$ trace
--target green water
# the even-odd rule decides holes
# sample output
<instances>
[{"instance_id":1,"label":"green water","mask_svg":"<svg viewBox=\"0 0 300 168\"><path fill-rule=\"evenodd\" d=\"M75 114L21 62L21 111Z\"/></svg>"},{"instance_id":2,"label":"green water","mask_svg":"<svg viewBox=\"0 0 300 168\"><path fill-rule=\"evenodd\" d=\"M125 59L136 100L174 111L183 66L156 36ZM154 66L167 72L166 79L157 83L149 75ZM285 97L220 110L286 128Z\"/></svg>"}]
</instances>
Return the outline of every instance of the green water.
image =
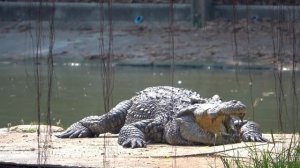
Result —
<instances>
[{"instance_id":1,"label":"green water","mask_svg":"<svg viewBox=\"0 0 300 168\"><path fill-rule=\"evenodd\" d=\"M278 128L278 108L276 98L275 85L273 71L267 70L251 71L253 79L252 85L253 89L252 93L254 108L252 107L249 73L245 70L238 73L238 82L234 71L199 69L186 69L181 68L175 69L174 76L174 86L188 88L198 92L204 97L210 97L217 93L225 100L235 99L240 100L248 107L247 119L253 119L253 109L254 109L254 120L260 124L264 132L276 131ZM100 67L97 63L83 62L85 63L61 63L55 65L55 69L52 102L52 122L54 125L59 124L64 127L86 116L93 115L99 115L104 113L103 106L102 85ZM22 63L15 63L1 62L0 67L0 127L6 127L9 123L10 125L35 123L37 119L35 99L36 95L36 89L33 74L34 70L33 66ZM130 98L136 92L149 86L164 85L171 85L171 74L168 68L149 68L116 66L115 68L113 105L117 104L119 101ZM284 132L291 132L295 129L299 131L299 127L295 126L300 120L293 109L299 102L293 102L291 79L291 72L284 72L283 85L286 103L286 107L281 105L283 112ZM46 102L47 78L43 75L42 82L43 91L42 96L42 117L44 121L46 109L45 106ZM46 66L40 65L44 75L46 73ZM299 96L300 90L300 86L297 86L296 92ZM300 73L297 71L296 77L300 78Z\"/></svg>"}]
</instances>

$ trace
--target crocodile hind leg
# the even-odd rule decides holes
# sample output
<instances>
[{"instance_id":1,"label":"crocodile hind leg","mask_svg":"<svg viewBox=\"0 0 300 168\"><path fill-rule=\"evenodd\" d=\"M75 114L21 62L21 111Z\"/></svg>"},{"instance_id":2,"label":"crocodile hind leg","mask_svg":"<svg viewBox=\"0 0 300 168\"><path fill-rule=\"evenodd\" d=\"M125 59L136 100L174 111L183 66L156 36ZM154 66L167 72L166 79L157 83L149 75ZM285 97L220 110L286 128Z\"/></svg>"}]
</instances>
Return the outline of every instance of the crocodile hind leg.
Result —
<instances>
[{"instance_id":1,"label":"crocodile hind leg","mask_svg":"<svg viewBox=\"0 0 300 168\"><path fill-rule=\"evenodd\" d=\"M98 135L104 133L108 132L113 133L118 133L122 127L124 125L128 109L130 108L132 104L131 100L126 100L121 102L106 114L99 116L91 116L84 118L81 120L73 124L65 131L61 134L56 137L63 138L74 138L91 137L100 136Z\"/></svg>"}]
</instances>

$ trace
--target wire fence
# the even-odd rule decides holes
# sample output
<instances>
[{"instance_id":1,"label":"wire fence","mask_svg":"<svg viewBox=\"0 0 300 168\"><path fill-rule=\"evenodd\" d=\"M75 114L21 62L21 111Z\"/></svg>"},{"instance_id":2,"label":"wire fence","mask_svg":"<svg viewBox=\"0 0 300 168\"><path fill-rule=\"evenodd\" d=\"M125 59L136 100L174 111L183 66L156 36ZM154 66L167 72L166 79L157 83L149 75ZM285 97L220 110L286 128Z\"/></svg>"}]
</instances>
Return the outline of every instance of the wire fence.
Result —
<instances>
[{"instance_id":1,"label":"wire fence","mask_svg":"<svg viewBox=\"0 0 300 168\"><path fill-rule=\"evenodd\" d=\"M34 62L35 68L36 104L37 118L39 126L43 122L51 126L51 107L52 87L54 68L53 64L55 61L52 53L55 36L54 18L55 8L55 2L51 3L40 0L39 3L38 18L36 21L37 28L34 33L36 41L35 42L35 57ZM292 72L293 74L292 79L290 79L293 92L293 101L294 111L293 116L288 116L288 119L291 118L293 122L295 130L299 127L297 121L292 118L298 118L299 109L298 108L298 96L296 90L296 77L295 73L296 65L296 61L299 56L299 37L296 33L295 20L295 11L288 11L291 13L291 17L287 24L282 22L280 10L277 19L279 20L271 22L275 25L272 33L273 43L273 50L274 81L278 109L277 116L278 116L279 130L284 130L284 123L288 123L281 117L287 113L287 104L285 98L285 89L283 85L284 73L283 75L284 54L287 45L292 45ZM107 1L109 8L109 16L108 21L105 22L104 17L104 13L100 13L100 34L99 55L101 59L102 67L101 75L103 84L103 94L105 111L108 112L112 107L112 94L114 86L114 73L112 63L114 59L113 48L113 29L112 6L113 2L118 2L131 3L138 2L142 3L146 2L165 3L169 3L169 17L170 17L168 29L169 35L169 43L170 77L170 85L174 85L174 63L176 51L174 45L175 42L174 37L175 31L173 26L174 22L174 3L185 3L191 1L185 0L169 1L149 0L145 1L141 0L122 0ZM42 94L41 90L42 86L41 71L39 64L41 57L42 34L45 33L41 22L42 16L41 12L44 5L51 5L52 12L49 21L48 33L49 41L47 86L48 90L47 95L47 115L45 119L41 116L42 111L41 106L41 98ZM233 4L234 21L232 22L232 26L236 29L238 14L236 10L236 5L243 4L250 5L254 4L265 5L277 5L279 9L283 5L296 5L300 4L300 0L281 1L263 0L250 0L246 1L234 0L214 0L214 3L219 4ZM37 134L38 138L39 150L38 164L46 163L47 155L46 156L47 149L46 145L51 139L51 129L47 134L43 144L40 143L40 134L39 129ZM237 59L238 53L238 43L236 40L236 36L237 32L234 31L233 36L234 60ZM82 2L99 2L99 9L103 12L104 1L97 1L87 0ZM247 43L251 43L251 38L249 35L249 26L250 22L247 19ZM284 30L288 29L292 32L290 38L285 37ZM107 167L106 158L106 151L103 153L103 167ZM251 83L255 82L252 78L251 71L249 71L249 76ZM105 31L109 37L106 42L104 36ZM236 64L237 70L236 68L237 74L236 78L238 83L238 64ZM247 56L249 61L251 56L248 51ZM104 137L104 149L106 150L106 143ZM176 167L176 158L174 161L173 167ZM252 94L252 85L250 85L250 93ZM176 146L173 151L176 156ZM254 109L253 109L253 119L255 118ZM104 46L108 46L106 52ZM253 104L253 99L251 94L250 96ZM63 0L59 0L56 2L60 2ZM71 2L79 2L75 0Z\"/></svg>"}]
</instances>

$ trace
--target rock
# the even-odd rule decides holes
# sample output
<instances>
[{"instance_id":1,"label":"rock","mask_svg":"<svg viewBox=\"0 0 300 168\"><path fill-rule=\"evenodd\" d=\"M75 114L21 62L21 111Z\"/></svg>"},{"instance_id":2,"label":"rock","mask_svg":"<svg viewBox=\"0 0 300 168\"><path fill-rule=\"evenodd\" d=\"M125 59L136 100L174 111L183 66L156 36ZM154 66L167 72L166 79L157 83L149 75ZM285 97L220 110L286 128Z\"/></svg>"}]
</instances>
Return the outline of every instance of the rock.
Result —
<instances>
[{"instance_id":1,"label":"rock","mask_svg":"<svg viewBox=\"0 0 300 168\"><path fill-rule=\"evenodd\" d=\"M37 132L38 126L39 125L16 125L18 126L13 126L8 129L9 128L2 128L0 129L0 133L4 131L1 131L6 129L6 133L8 130L11 131L15 132L32 133ZM51 130L53 132L60 132L64 130L62 127L55 126L51 126ZM42 132L46 132L48 128L50 128L48 125L40 125L40 131Z\"/></svg>"},{"instance_id":2,"label":"rock","mask_svg":"<svg viewBox=\"0 0 300 168\"><path fill-rule=\"evenodd\" d=\"M0 134L4 133L8 133L8 128L0 128Z\"/></svg>"}]
</instances>

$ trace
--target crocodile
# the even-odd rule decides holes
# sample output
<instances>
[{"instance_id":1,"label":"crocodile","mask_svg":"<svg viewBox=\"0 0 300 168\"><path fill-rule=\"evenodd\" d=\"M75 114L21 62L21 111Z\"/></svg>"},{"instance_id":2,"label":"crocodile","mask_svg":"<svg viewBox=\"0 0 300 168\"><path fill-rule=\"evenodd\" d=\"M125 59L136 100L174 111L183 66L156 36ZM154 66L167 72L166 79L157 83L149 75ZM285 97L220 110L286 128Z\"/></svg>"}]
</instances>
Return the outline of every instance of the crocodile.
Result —
<instances>
[{"instance_id":1,"label":"crocodile","mask_svg":"<svg viewBox=\"0 0 300 168\"><path fill-rule=\"evenodd\" d=\"M203 98L196 92L187 89L168 86L156 86L147 88L139 92L130 99L122 101L113 108L106 114L99 116L89 116L73 124L62 133L56 136L60 138L72 138L95 137L107 132L115 134L118 134L118 143L124 147L138 148L145 147L150 143L167 143L173 145L219 145L242 142L266 142L267 140L263 138L258 124L253 121L248 121L243 119L246 113L246 106L241 102L236 100L222 101L219 95L215 95L210 98Z\"/></svg>"}]
</instances>

